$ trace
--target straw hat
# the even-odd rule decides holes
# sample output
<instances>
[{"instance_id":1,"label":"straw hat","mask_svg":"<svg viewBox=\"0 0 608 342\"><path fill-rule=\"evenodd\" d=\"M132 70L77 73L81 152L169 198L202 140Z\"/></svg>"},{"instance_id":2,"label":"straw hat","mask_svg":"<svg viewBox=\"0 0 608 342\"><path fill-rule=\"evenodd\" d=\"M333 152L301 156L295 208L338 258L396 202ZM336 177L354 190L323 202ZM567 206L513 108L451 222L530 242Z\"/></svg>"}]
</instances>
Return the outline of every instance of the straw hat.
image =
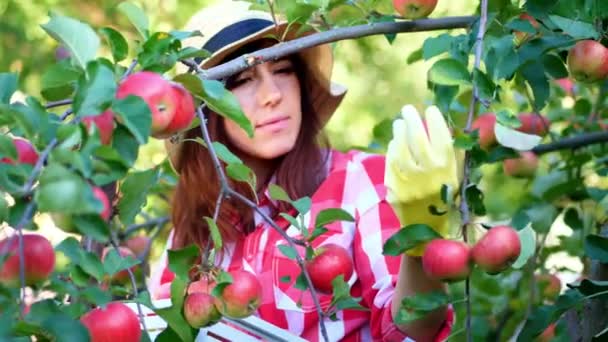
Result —
<instances>
[{"instance_id":1,"label":"straw hat","mask_svg":"<svg viewBox=\"0 0 608 342\"><path fill-rule=\"evenodd\" d=\"M243 46L254 41L271 36L284 37L284 41L315 33L312 29L300 31L301 26L295 23L291 25L286 21L277 19L279 25L275 25L271 15L266 12L255 10L250 10L251 3L243 1L223 1L219 4L208 6L192 16L184 29L188 31L200 31L202 36L191 37L184 40L183 45L206 49L213 54L200 63L201 68L208 69L221 63L223 59ZM330 44L325 44L299 51L299 53L308 70L310 81L304 86L310 95L313 106L320 117L322 125L326 123L339 105L346 92L346 88L331 81L333 62L332 50ZM165 146L169 155L171 163L177 172L181 154L181 139L179 135L170 139L165 140ZM177 71L186 72L187 68L180 65Z\"/></svg>"}]
</instances>

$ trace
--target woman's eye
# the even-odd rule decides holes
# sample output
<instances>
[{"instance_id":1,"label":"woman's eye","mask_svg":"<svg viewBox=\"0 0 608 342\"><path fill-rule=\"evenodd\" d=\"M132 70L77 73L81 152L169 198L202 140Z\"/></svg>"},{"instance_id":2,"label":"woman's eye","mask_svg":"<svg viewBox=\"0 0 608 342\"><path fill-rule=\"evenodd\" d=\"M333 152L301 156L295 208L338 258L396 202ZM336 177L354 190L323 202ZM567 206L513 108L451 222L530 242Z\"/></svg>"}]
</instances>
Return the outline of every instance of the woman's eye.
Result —
<instances>
[{"instance_id":1,"label":"woman's eye","mask_svg":"<svg viewBox=\"0 0 608 342\"><path fill-rule=\"evenodd\" d=\"M246 77L240 77L234 80L233 81L231 85L232 88L237 87L243 85L248 82L251 81L251 77Z\"/></svg>"},{"instance_id":2,"label":"woman's eye","mask_svg":"<svg viewBox=\"0 0 608 342\"><path fill-rule=\"evenodd\" d=\"M290 64L283 64L285 65L278 66L275 70L274 72L276 73L285 74L289 74L294 72L295 71L292 65Z\"/></svg>"}]
</instances>

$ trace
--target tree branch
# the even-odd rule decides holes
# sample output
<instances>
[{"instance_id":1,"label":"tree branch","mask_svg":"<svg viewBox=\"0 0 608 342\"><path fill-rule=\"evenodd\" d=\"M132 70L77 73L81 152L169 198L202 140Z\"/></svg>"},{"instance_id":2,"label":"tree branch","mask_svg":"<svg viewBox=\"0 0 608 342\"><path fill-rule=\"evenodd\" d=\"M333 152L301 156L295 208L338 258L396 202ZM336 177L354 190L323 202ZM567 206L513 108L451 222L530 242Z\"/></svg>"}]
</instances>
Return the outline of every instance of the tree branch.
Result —
<instances>
[{"instance_id":1,"label":"tree branch","mask_svg":"<svg viewBox=\"0 0 608 342\"><path fill-rule=\"evenodd\" d=\"M533 148L532 151L537 154L542 154L555 151L569 149L575 149L586 146L599 143L603 143L608 142L608 132L594 132L590 133L587 133L572 137L565 138L555 142L539 145Z\"/></svg>"},{"instance_id":2,"label":"tree branch","mask_svg":"<svg viewBox=\"0 0 608 342\"><path fill-rule=\"evenodd\" d=\"M382 34L439 30L461 28L467 28L477 18L474 16L457 16L438 19L422 19L411 21L383 22L338 28L327 31L316 33L279 44L240 57L206 70L198 70L199 76L204 79L222 79L255 65L286 56L307 48L338 41Z\"/></svg>"}]
</instances>

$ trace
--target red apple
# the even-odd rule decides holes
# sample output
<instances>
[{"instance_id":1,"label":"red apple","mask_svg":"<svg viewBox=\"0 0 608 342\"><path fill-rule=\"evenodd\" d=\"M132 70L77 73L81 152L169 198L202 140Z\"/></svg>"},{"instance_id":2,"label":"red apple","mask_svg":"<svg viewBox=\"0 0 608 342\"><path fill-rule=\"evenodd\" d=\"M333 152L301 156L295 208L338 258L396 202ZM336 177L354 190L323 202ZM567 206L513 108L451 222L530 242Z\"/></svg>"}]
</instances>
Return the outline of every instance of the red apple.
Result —
<instances>
[{"instance_id":1,"label":"red apple","mask_svg":"<svg viewBox=\"0 0 608 342\"><path fill-rule=\"evenodd\" d=\"M555 81L558 86L562 88L567 95L573 96L574 94L574 82L568 77L563 77L565 78L557 79Z\"/></svg>"},{"instance_id":2,"label":"red apple","mask_svg":"<svg viewBox=\"0 0 608 342\"><path fill-rule=\"evenodd\" d=\"M315 255L312 260L306 262L306 269L316 290L322 293L332 294L333 290L332 282L338 275L343 275L344 281L348 281L352 275L354 269L352 260L348 251L342 246L335 244L326 244L321 246L315 251Z\"/></svg>"},{"instance_id":3,"label":"red apple","mask_svg":"<svg viewBox=\"0 0 608 342\"><path fill-rule=\"evenodd\" d=\"M515 41L517 45L521 45L522 44L535 36L535 34L519 31L514 31L514 32L516 39ZM540 25L537 20L533 17L526 13L522 13L521 15L520 13L519 19L526 20L527 20L537 31Z\"/></svg>"},{"instance_id":4,"label":"red apple","mask_svg":"<svg viewBox=\"0 0 608 342\"><path fill-rule=\"evenodd\" d=\"M96 125L100 135L100 140L102 144L107 145L111 144L114 127L114 115L112 111L107 110L102 113L97 115L83 117L82 121L86 126L89 130L92 124Z\"/></svg>"},{"instance_id":5,"label":"red apple","mask_svg":"<svg viewBox=\"0 0 608 342\"><path fill-rule=\"evenodd\" d=\"M459 281L464 279L470 274L470 248L466 243L459 241L444 239L436 239L431 241L427 244L422 257L422 263L424 271L430 278L443 281Z\"/></svg>"},{"instance_id":6,"label":"red apple","mask_svg":"<svg viewBox=\"0 0 608 342\"><path fill-rule=\"evenodd\" d=\"M21 138L14 138L13 143L16 149L17 153L17 162L23 164L29 164L34 166L38 160L39 156L36 150L28 140ZM12 158L5 157L1 159L0 158L0 162L11 164L15 162Z\"/></svg>"},{"instance_id":7,"label":"red apple","mask_svg":"<svg viewBox=\"0 0 608 342\"><path fill-rule=\"evenodd\" d=\"M46 280L53 271L55 266L55 252L52 245L46 237L36 234L23 234L23 249L25 276L25 281L26 285L33 285ZM19 286L20 282L19 275L20 265L18 237L11 237L6 238L0 242L0 252L4 252L0 257L0 268L0 283L10 286Z\"/></svg>"},{"instance_id":8,"label":"red apple","mask_svg":"<svg viewBox=\"0 0 608 342\"><path fill-rule=\"evenodd\" d=\"M561 291L561 281L555 274L538 274L535 276L538 285L544 298L554 300L558 297Z\"/></svg>"},{"instance_id":9,"label":"red apple","mask_svg":"<svg viewBox=\"0 0 608 342\"><path fill-rule=\"evenodd\" d=\"M521 249L521 244L519 236L516 230L509 226L495 226L485 233L485 234L473 247L471 251L472 259L479 267L488 273L493 274L499 273L508 268L519 256Z\"/></svg>"},{"instance_id":10,"label":"red apple","mask_svg":"<svg viewBox=\"0 0 608 342\"><path fill-rule=\"evenodd\" d=\"M104 220L108 220L110 218L111 214L111 205L109 200L106 194L101 188L94 186L92 188L94 196L100 201L101 201L103 205L103 209L100 215Z\"/></svg>"},{"instance_id":11,"label":"red apple","mask_svg":"<svg viewBox=\"0 0 608 342\"><path fill-rule=\"evenodd\" d=\"M172 83L164 78L159 74L147 71L141 71L130 75L118 86L116 97L120 99L130 95L139 96L147 103L152 113L152 118L151 135L156 137L159 134L163 132L174 118L178 104L175 93L172 89Z\"/></svg>"},{"instance_id":12,"label":"red apple","mask_svg":"<svg viewBox=\"0 0 608 342\"><path fill-rule=\"evenodd\" d=\"M409 19L417 19L426 17L432 13L436 6L438 1L436 0L393 0L393 6L396 12L397 12L403 17Z\"/></svg>"},{"instance_id":13,"label":"red apple","mask_svg":"<svg viewBox=\"0 0 608 342\"><path fill-rule=\"evenodd\" d=\"M472 130L479 129L479 143L482 149L486 150L493 146L497 144L497 140L494 131L494 127L496 123L496 118L495 114L491 113L485 113L476 118L472 125Z\"/></svg>"},{"instance_id":14,"label":"red apple","mask_svg":"<svg viewBox=\"0 0 608 342\"><path fill-rule=\"evenodd\" d=\"M187 291L188 294L195 293L204 293L211 294L211 293L214 288L216 284L214 280L204 278L193 282L189 284Z\"/></svg>"},{"instance_id":15,"label":"red apple","mask_svg":"<svg viewBox=\"0 0 608 342\"><path fill-rule=\"evenodd\" d=\"M125 269L113 275L112 280L113 283L126 284L130 282L130 278L127 270ZM120 256L124 258L125 257L130 256L134 259L137 259L136 255L129 248L125 247L119 247L118 250ZM102 255L101 260L103 264L106 258L109 251L115 249L111 246L107 246L102 251ZM138 264L130 268L132 272L136 272L138 268Z\"/></svg>"},{"instance_id":16,"label":"red apple","mask_svg":"<svg viewBox=\"0 0 608 342\"><path fill-rule=\"evenodd\" d=\"M598 42L593 40L583 40L576 43L574 47L568 52L567 62L570 74L575 80L583 82L593 82L605 79L608 75L608 49Z\"/></svg>"},{"instance_id":17,"label":"red apple","mask_svg":"<svg viewBox=\"0 0 608 342\"><path fill-rule=\"evenodd\" d=\"M208 293L197 292L188 294L184 302L184 316L192 328L199 328L213 324L217 322L221 319L221 315L215 305L215 298Z\"/></svg>"},{"instance_id":18,"label":"red apple","mask_svg":"<svg viewBox=\"0 0 608 342\"><path fill-rule=\"evenodd\" d=\"M232 277L233 282L222 289L221 296L217 298L216 305L222 315L232 318L244 318L256 311L260 304L262 295L262 288L260 283L256 276L249 272L244 270L237 270L229 272Z\"/></svg>"},{"instance_id":19,"label":"red apple","mask_svg":"<svg viewBox=\"0 0 608 342\"><path fill-rule=\"evenodd\" d=\"M544 116L540 116L536 114L532 113L520 113L518 116L519 121L521 122L521 126L517 128L518 131L529 134L533 134L541 136L547 135L550 124L550 122L548 118Z\"/></svg>"},{"instance_id":20,"label":"red apple","mask_svg":"<svg viewBox=\"0 0 608 342\"><path fill-rule=\"evenodd\" d=\"M553 340L555 336L555 330L556 326L555 323L551 323L537 338L535 341L538 342L548 342L553 341Z\"/></svg>"},{"instance_id":21,"label":"red apple","mask_svg":"<svg viewBox=\"0 0 608 342\"><path fill-rule=\"evenodd\" d=\"M535 173L538 167L539 162L538 158L535 153L529 151L520 152L520 157L518 158L507 159L503 161L503 169L505 174L512 177L526 178L534 176Z\"/></svg>"},{"instance_id":22,"label":"red apple","mask_svg":"<svg viewBox=\"0 0 608 342\"><path fill-rule=\"evenodd\" d=\"M127 240L124 244L124 245L132 251L138 256L142 255L151 241L149 237L145 236L134 236Z\"/></svg>"},{"instance_id":23,"label":"red apple","mask_svg":"<svg viewBox=\"0 0 608 342\"><path fill-rule=\"evenodd\" d=\"M180 83L172 83L172 90L176 105L175 110L175 116L163 131L156 135L157 138L167 138L180 131L184 130L190 126L195 117L195 108L192 96Z\"/></svg>"},{"instance_id":24,"label":"red apple","mask_svg":"<svg viewBox=\"0 0 608 342\"><path fill-rule=\"evenodd\" d=\"M140 341L141 333L140 323L136 313L126 305L120 302L111 302L104 308L96 308L90 311L81 317L80 321L88 330L91 338L91 342L135 342Z\"/></svg>"}]
</instances>

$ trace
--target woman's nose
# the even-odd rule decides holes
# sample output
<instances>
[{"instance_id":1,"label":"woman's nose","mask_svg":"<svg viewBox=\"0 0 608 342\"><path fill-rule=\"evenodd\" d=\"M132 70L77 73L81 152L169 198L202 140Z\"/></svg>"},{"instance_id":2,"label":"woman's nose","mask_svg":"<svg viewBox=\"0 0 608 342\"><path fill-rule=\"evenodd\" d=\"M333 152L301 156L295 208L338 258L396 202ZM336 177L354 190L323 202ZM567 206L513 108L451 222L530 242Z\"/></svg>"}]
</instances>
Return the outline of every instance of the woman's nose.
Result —
<instances>
[{"instance_id":1,"label":"woman's nose","mask_svg":"<svg viewBox=\"0 0 608 342\"><path fill-rule=\"evenodd\" d=\"M258 99L261 105L274 105L279 102L282 98L282 90L278 81L276 77L272 73L268 72L261 73L259 87L257 93Z\"/></svg>"}]
</instances>

